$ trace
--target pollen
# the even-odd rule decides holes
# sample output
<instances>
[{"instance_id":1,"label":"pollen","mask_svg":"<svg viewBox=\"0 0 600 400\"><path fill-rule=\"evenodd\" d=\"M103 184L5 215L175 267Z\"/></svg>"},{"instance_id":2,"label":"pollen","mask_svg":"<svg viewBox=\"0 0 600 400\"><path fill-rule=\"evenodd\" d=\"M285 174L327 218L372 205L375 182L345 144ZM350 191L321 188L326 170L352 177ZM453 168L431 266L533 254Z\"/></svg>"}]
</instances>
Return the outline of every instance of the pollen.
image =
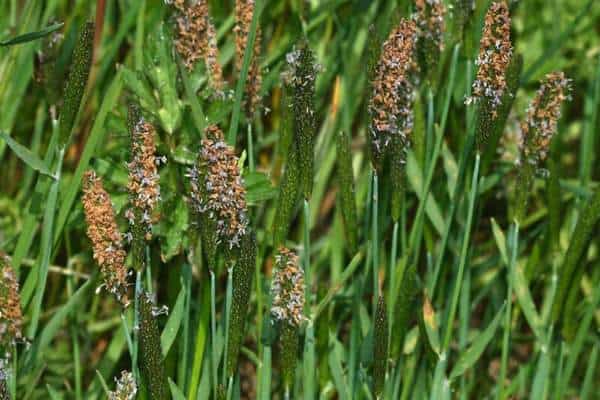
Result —
<instances>
[{"instance_id":1,"label":"pollen","mask_svg":"<svg viewBox=\"0 0 600 400\"><path fill-rule=\"evenodd\" d=\"M83 195L82 200L87 227L87 234L93 245L93 257L101 269L106 289L111 293L126 307L129 303L127 292L127 279L128 273L125 264L126 253L123 248L121 234L118 229L113 208L108 194L103 187L102 181L94 171L88 171L84 174L83 183Z\"/></svg>"},{"instance_id":2,"label":"pollen","mask_svg":"<svg viewBox=\"0 0 600 400\"><path fill-rule=\"evenodd\" d=\"M224 83L222 68L218 60L218 51L216 30L210 18L209 11L208 0L199 0L192 4L185 0L176 0L172 3L177 10L178 14L176 18L176 38L175 43L176 49L182 58L184 64L190 72L199 60L203 59L209 74L211 83L214 89L218 91L222 90Z\"/></svg>"},{"instance_id":3,"label":"pollen","mask_svg":"<svg viewBox=\"0 0 600 400\"><path fill-rule=\"evenodd\" d=\"M235 41L236 47L236 70L239 72L242 68L244 54L247 46L252 18L255 11L255 0L236 0L235 9L235 19L236 23L234 30L236 37ZM259 61L262 37L262 31L258 25L254 42L252 59L248 71L246 86L246 96L244 103L247 114L250 116L255 112L259 105L260 101L260 91L262 83L262 78Z\"/></svg>"},{"instance_id":4,"label":"pollen","mask_svg":"<svg viewBox=\"0 0 600 400\"><path fill-rule=\"evenodd\" d=\"M156 147L155 138L155 130L153 126L140 117L139 121L135 123L132 131L131 144L131 160L128 164L129 175L128 190L130 198L131 209L126 212L130 225L138 226L139 224L143 229L143 234L146 240L152 239L152 218L157 204L160 199L160 192L158 166L160 159L155 156Z\"/></svg>"},{"instance_id":5,"label":"pollen","mask_svg":"<svg viewBox=\"0 0 600 400\"><path fill-rule=\"evenodd\" d=\"M554 72L547 75L541 84L534 98L527 109L525 121L521 125L521 138L520 142L521 162L525 161L537 166L537 165L545 160L548 154L551 141L557 130L557 122L561 115L561 107L564 101L570 99L571 85L571 81L567 78L563 72Z\"/></svg>"},{"instance_id":6,"label":"pollen","mask_svg":"<svg viewBox=\"0 0 600 400\"><path fill-rule=\"evenodd\" d=\"M413 128L413 104L415 89L415 83L417 67L415 58L416 34L417 29L414 21L402 20L398 26L392 31L383 45L380 59L376 66L373 84L373 93L369 105L369 109L372 120L370 132L375 153L383 154L394 135L399 135L404 142L408 143L410 134Z\"/></svg>"},{"instance_id":7,"label":"pollen","mask_svg":"<svg viewBox=\"0 0 600 400\"><path fill-rule=\"evenodd\" d=\"M492 109L492 116L496 116L495 110L501 103L502 96L507 88L506 74L513 52L510 35L510 27L511 21L508 7L505 1L497 1L492 4L486 14L482 36L480 43L480 51L475 63L479 66L476 78L472 87L472 96L467 99L467 104L483 100L488 101Z\"/></svg>"},{"instance_id":8,"label":"pollen","mask_svg":"<svg viewBox=\"0 0 600 400\"><path fill-rule=\"evenodd\" d=\"M10 259L4 254L0 252L0 273L2 277L0 281L0 350L4 349L22 340L22 328L23 318L20 304L19 287L15 274L10 264ZM4 358L4 354L0 354L0 361Z\"/></svg>"},{"instance_id":9,"label":"pollen","mask_svg":"<svg viewBox=\"0 0 600 400\"><path fill-rule=\"evenodd\" d=\"M304 270L299 266L298 257L294 252L284 247L280 247L278 253L275 258L276 263L276 267L273 278L272 289L272 304L271 313L274 319L298 327L304 320L303 310L305 301L304 288Z\"/></svg>"},{"instance_id":10,"label":"pollen","mask_svg":"<svg viewBox=\"0 0 600 400\"><path fill-rule=\"evenodd\" d=\"M241 240L248 228L246 193L238 164L239 160L233 148L225 143L222 131L215 125L210 125L206 130L206 138L202 140L202 148L196 166L188 171L191 183L191 204L194 211L200 214L208 213L209 218L216 220L216 231L219 243L226 242L229 249L238 248Z\"/></svg>"}]
</instances>

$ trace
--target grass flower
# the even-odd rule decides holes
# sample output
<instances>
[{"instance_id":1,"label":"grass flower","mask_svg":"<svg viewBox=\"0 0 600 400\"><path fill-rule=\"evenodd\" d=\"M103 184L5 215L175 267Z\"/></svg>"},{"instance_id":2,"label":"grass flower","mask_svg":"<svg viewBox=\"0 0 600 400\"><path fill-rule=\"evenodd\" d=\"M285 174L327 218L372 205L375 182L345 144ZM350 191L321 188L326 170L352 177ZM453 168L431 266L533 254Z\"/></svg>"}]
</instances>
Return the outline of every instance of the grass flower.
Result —
<instances>
[{"instance_id":1,"label":"grass flower","mask_svg":"<svg viewBox=\"0 0 600 400\"><path fill-rule=\"evenodd\" d=\"M134 377L132 373L128 371L122 371L120 378L116 379L116 387L115 391L110 392L108 396L108 400L134 400L138 391L136 383Z\"/></svg>"},{"instance_id":2,"label":"grass flower","mask_svg":"<svg viewBox=\"0 0 600 400\"><path fill-rule=\"evenodd\" d=\"M236 23L234 28L236 49L236 69L239 73L242 69L244 53L246 49L252 20L255 10L255 0L236 0L235 7L235 19ZM262 77L259 60L261 47L262 31L258 25L254 42L253 55L248 71L246 86L246 91L245 108L248 116L253 115L260 103L260 91L262 83Z\"/></svg>"},{"instance_id":3,"label":"grass flower","mask_svg":"<svg viewBox=\"0 0 600 400\"><path fill-rule=\"evenodd\" d=\"M380 58L375 68L373 91L369 104L369 110L372 122L369 128L373 159L373 163L376 170L381 169L381 164L393 137L398 136L404 148L408 147L410 134L413 127L413 103L415 88L414 80L416 71L415 50L417 35L415 21L402 20L397 27L392 30L382 48ZM405 161L404 154L401 162Z\"/></svg>"},{"instance_id":4,"label":"grass flower","mask_svg":"<svg viewBox=\"0 0 600 400\"><path fill-rule=\"evenodd\" d=\"M541 171L542 164L547 157L552 139L557 129L557 122L560 117L562 103L570 97L570 80L561 72L555 72L547 75L535 95L527 110L525 119L521 126L521 133L519 149L520 154L517 163L519 170L515 192L516 196L516 206L515 217L520 223L525 216L527 208L530 191L523 188L532 188L536 173Z\"/></svg>"},{"instance_id":5,"label":"grass flower","mask_svg":"<svg viewBox=\"0 0 600 400\"><path fill-rule=\"evenodd\" d=\"M83 195L82 200L87 226L87 234L93 245L93 256L100 268L104 279L104 286L111 293L126 307L129 303L127 291L127 281L128 273L125 263L126 253L123 248L122 236L118 229L112 204L108 193L104 190L101 178L93 171L88 171L84 174L83 183Z\"/></svg>"},{"instance_id":6,"label":"grass flower","mask_svg":"<svg viewBox=\"0 0 600 400\"><path fill-rule=\"evenodd\" d=\"M230 317L228 327L229 329L226 362L227 373L228 377L233 376L236 370L240 348L245 334L245 328L250 300L253 279L256 268L257 244L255 234L249 230L242 239L238 259L236 264L233 269L232 284L232 300Z\"/></svg>"},{"instance_id":7,"label":"grass flower","mask_svg":"<svg viewBox=\"0 0 600 400\"><path fill-rule=\"evenodd\" d=\"M188 171L191 183L191 205L194 213L200 217L199 225L206 243L211 249L207 255L210 260L214 259L214 252L219 244L225 243L227 250L237 249L248 228L246 192L239 168L239 160L233 148L225 143L222 131L215 125L210 125L206 130L206 138L202 140L202 148L198 158L197 165Z\"/></svg>"},{"instance_id":8,"label":"grass flower","mask_svg":"<svg viewBox=\"0 0 600 400\"><path fill-rule=\"evenodd\" d=\"M86 23L82 28L73 52L71 65L68 77L65 85L63 97L63 104L61 109L59 122L60 140L61 146L65 146L70 138L75 119L79 111L87 83L92 63L93 55L93 43L95 28L94 23Z\"/></svg>"},{"instance_id":9,"label":"grass flower","mask_svg":"<svg viewBox=\"0 0 600 400\"><path fill-rule=\"evenodd\" d=\"M479 66L476 78L472 86L472 96L467 98L467 104L482 101L488 102L491 106L491 114L494 119L497 115L496 108L501 104L503 96L507 87L506 74L512 55L513 50L510 35L510 27L511 21L507 1L497 1L492 3L485 16L483 32L481 37L479 54L475 63Z\"/></svg>"},{"instance_id":10,"label":"grass flower","mask_svg":"<svg viewBox=\"0 0 600 400\"><path fill-rule=\"evenodd\" d=\"M475 0L452 0L451 3L452 16L454 20L454 24L456 28L456 34L458 38L462 39L467 25L472 15L475 8Z\"/></svg>"},{"instance_id":11,"label":"grass flower","mask_svg":"<svg viewBox=\"0 0 600 400\"><path fill-rule=\"evenodd\" d=\"M537 166L546 159L552 138L556 132L557 128L557 122L561 115L561 107L563 102L569 98L571 89L570 86L570 81L563 72L555 72L547 75L538 90L535 97L530 104L526 113L526 119L521 125L521 142L520 146L521 158L520 163L529 163Z\"/></svg>"},{"instance_id":12,"label":"grass flower","mask_svg":"<svg viewBox=\"0 0 600 400\"><path fill-rule=\"evenodd\" d=\"M292 251L284 247L280 247L276 259L276 269L274 273L272 284L272 303L271 314L274 320L280 324L281 330L280 344L282 373L285 387L288 392L294 380L294 373L299 343L299 328L305 319L303 311L305 301L304 286L304 273L298 262L298 256Z\"/></svg>"},{"instance_id":13,"label":"grass flower","mask_svg":"<svg viewBox=\"0 0 600 400\"><path fill-rule=\"evenodd\" d=\"M155 130L153 126L143 118L135 105L130 105L128 118L131 144L131 160L127 165L129 173L128 189L130 207L125 214L130 226L130 233L128 237L132 242L132 248L134 263L139 266L143 266L143 252L144 242L152 239L152 226L155 209L160 199L160 192L158 166L161 161L156 155Z\"/></svg>"},{"instance_id":14,"label":"grass flower","mask_svg":"<svg viewBox=\"0 0 600 400\"><path fill-rule=\"evenodd\" d=\"M0 282L0 360L4 358L8 359L10 355L8 349L17 342L22 340L22 329L23 319L20 302L19 289L19 285L14 272L11 266L8 256L0 252L0 272L2 279ZM1 353L7 352L6 355Z\"/></svg>"},{"instance_id":15,"label":"grass flower","mask_svg":"<svg viewBox=\"0 0 600 400\"><path fill-rule=\"evenodd\" d=\"M210 18L208 0L174 0L173 3L178 12L176 19L176 35L175 46L177 51L182 58L184 64L190 72L199 60L203 59L209 74L211 84L215 90L220 91L223 89L224 83L222 68L218 60L218 51L216 30Z\"/></svg>"},{"instance_id":16,"label":"grass flower","mask_svg":"<svg viewBox=\"0 0 600 400\"><path fill-rule=\"evenodd\" d=\"M153 295L144 291L140 291L137 295L139 307L139 349L140 369L150 400L166 400L171 398L164 363L161 347L160 333L156 317L160 312L157 312Z\"/></svg>"},{"instance_id":17,"label":"grass flower","mask_svg":"<svg viewBox=\"0 0 600 400\"><path fill-rule=\"evenodd\" d=\"M444 48L445 19L446 9L441 0L415 0L416 12L413 17L416 24L418 34L418 41L417 45L419 58L419 62L423 76L427 76L431 80L439 62L441 53Z\"/></svg>"},{"instance_id":18,"label":"grass flower","mask_svg":"<svg viewBox=\"0 0 600 400\"><path fill-rule=\"evenodd\" d=\"M291 93L291 108L292 112L295 149L298 151L299 185L304 198L307 199L311 197L314 175L314 150L316 135L316 124L314 100L315 96L315 85L317 73L319 68L315 61L314 56L307 42L303 41L296 49L286 55L287 69L282 76L286 89Z\"/></svg>"},{"instance_id":19,"label":"grass flower","mask_svg":"<svg viewBox=\"0 0 600 400\"><path fill-rule=\"evenodd\" d=\"M388 329L388 318L386 304L385 300L383 296L379 296L374 319L374 329L373 333L374 351L373 355L374 363L373 375L375 398L377 399L381 398L385 383L388 358L388 342L389 338Z\"/></svg>"}]
</instances>

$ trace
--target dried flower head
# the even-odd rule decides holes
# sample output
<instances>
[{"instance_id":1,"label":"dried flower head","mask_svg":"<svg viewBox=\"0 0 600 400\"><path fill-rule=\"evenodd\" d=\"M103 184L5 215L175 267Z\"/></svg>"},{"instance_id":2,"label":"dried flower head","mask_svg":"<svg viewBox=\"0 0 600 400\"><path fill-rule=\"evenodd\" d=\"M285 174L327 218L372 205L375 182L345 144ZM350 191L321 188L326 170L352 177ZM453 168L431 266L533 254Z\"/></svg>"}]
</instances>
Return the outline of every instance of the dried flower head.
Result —
<instances>
[{"instance_id":1,"label":"dried flower head","mask_svg":"<svg viewBox=\"0 0 600 400\"><path fill-rule=\"evenodd\" d=\"M5 350L9 347L22 339L22 313L20 304L19 287L17 279L11 266L8 256L0 252L0 273L1 277L0 286L0 352ZM0 353L0 364L5 356ZM6 358L9 359L10 352Z\"/></svg>"},{"instance_id":2,"label":"dried flower head","mask_svg":"<svg viewBox=\"0 0 600 400\"><path fill-rule=\"evenodd\" d=\"M236 37L236 70L239 72L242 68L244 53L247 46L252 18L255 11L255 0L236 0L235 9L235 15L236 23L234 30ZM251 116L256 110L260 102L260 96L259 94L262 83L262 78L259 61L262 36L262 32L259 25L256 31L252 59L248 71L246 86L246 92L245 107L247 115Z\"/></svg>"},{"instance_id":3,"label":"dried flower head","mask_svg":"<svg viewBox=\"0 0 600 400\"><path fill-rule=\"evenodd\" d=\"M177 36L175 43L177 51L183 59L184 64L188 70L192 70L198 60L203 59L210 74L211 85L218 91L222 90L224 84L222 68L218 61L218 48L216 31L209 14L208 0L198 0L189 5L187 0L174 0L173 5L178 10L178 15L176 19L177 27Z\"/></svg>"},{"instance_id":4,"label":"dried flower head","mask_svg":"<svg viewBox=\"0 0 600 400\"><path fill-rule=\"evenodd\" d=\"M383 45L380 58L375 68L375 75L373 83L373 92L369 105L369 110L372 120L370 128L371 141L374 155L379 158L384 154L393 136L398 135L407 145L413 126L413 103L415 88L415 73L417 68L415 60L416 26L414 21L402 20L398 26L391 32Z\"/></svg>"},{"instance_id":5,"label":"dried flower head","mask_svg":"<svg viewBox=\"0 0 600 400\"><path fill-rule=\"evenodd\" d=\"M216 221L216 231L218 243L227 242L229 250L238 246L248 227L246 193L238 164L239 160L232 147L225 143L222 131L215 125L210 125L206 130L206 138L202 140L202 146L197 165L187 172L191 180L191 203L193 210L199 214L206 214L210 220Z\"/></svg>"},{"instance_id":6,"label":"dried flower head","mask_svg":"<svg viewBox=\"0 0 600 400\"><path fill-rule=\"evenodd\" d=\"M91 170L85 173L83 179L83 195L82 200L87 226L87 234L93 245L93 256L100 268L104 279L104 286L126 307L129 303L127 292L127 277L128 273L125 264L126 253L123 249L121 234L118 229L113 208L109 196L103 187L102 180Z\"/></svg>"},{"instance_id":7,"label":"dried flower head","mask_svg":"<svg viewBox=\"0 0 600 400\"><path fill-rule=\"evenodd\" d=\"M128 371L122 371L119 379L115 378L116 384L116 389L108 394L108 400L131 400L135 399L137 392L137 386L134 377L132 373Z\"/></svg>"},{"instance_id":8,"label":"dried flower head","mask_svg":"<svg viewBox=\"0 0 600 400\"><path fill-rule=\"evenodd\" d=\"M476 78L472 86L473 92L471 97L467 98L467 104L484 99L489 102L492 108L492 116L496 117L494 109L500 105L502 97L507 87L506 74L512 55L513 50L510 37L510 27L511 21L507 4L505 0L492 3L485 17L483 32L480 42L480 50L476 63L479 67Z\"/></svg>"},{"instance_id":9,"label":"dried flower head","mask_svg":"<svg viewBox=\"0 0 600 400\"><path fill-rule=\"evenodd\" d=\"M536 166L546 158L548 153L551 140L557 129L557 122L561 114L561 106L564 101L570 98L570 92L571 90L570 81L563 72L555 72L547 75L538 90L535 97L528 107L525 121L521 125L521 135L520 146L521 158L520 162L526 162Z\"/></svg>"},{"instance_id":10,"label":"dried flower head","mask_svg":"<svg viewBox=\"0 0 600 400\"><path fill-rule=\"evenodd\" d=\"M423 38L435 45L440 51L444 48L443 36L445 31L445 20L446 8L441 0L415 0L416 12L413 17L416 23L419 39Z\"/></svg>"},{"instance_id":11,"label":"dried flower head","mask_svg":"<svg viewBox=\"0 0 600 400\"><path fill-rule=\"evenodd\" d=\"M304 292L304 270L299 266L298 257L293 251L281 246L278 253L275 258L276 264L276 269L273 277L272 288L272 303L271 314L277 320L298 327L304 321L303 310L305 301Z\"/></svg>"},{"instance_id":12,"label":"dried flower head","mask_svg":"<svg viewBox=\"0 0 600 400\"><path fill-rule=\"evenodd\" d=\"M158 168L161 159L155 156L156 147L154 127L141 116L137 115L136 121L131 121L131 160L127 165L129 173L128 189L131 208L126 211L126 216L134 233L139 228L145 240L152 240L152 217L160 197L160 192ZM134 112L130 112L130 117L133 117Z\"/></svg>"}]
</instances>

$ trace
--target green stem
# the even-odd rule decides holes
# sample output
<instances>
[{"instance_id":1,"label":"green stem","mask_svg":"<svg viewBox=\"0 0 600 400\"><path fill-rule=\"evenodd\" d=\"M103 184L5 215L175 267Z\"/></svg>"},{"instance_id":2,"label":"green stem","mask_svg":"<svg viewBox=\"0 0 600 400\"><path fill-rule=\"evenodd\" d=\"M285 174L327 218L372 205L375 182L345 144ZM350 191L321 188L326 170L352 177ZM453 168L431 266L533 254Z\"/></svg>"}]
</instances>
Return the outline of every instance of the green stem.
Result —
<instances>
[{"instance_id":1,"label":"green stem","mask_svg":"<svg viewBox=\"0 0 600 400\"><path fill-rule=\"evenodd\" d=\"M475 201L477 196L480 160L480 155L476 154L474 171L472 179L467 218L460 256L460 260L458 272L452 296L446 325L446 329L442 349L445 354L449 347L452 334L452 329L461 288L467 257L469 246L471 227L473 218Z\"/></svg>"},{"instance_id":2,"label":"green stem","mask_svg":"<svg viewBox=\"0 0 600 400\"><path fill-rule=\"evenodd\" d=\"M371 230L372 238L372 256L373 290L373 315L375 314L378 298L378 279L379 257L378 251L379 247L378 238L378 175L374 170L373 179L372 206L372 226Z\"/></svg>"},{"instance_id":3,"label":"green stem","mask_svg":"<svg viewBox=\"0 0 600 400\"><path fill-rule=\"evenodd\" d=\"M252 125L249 121L247 127L247 144L248 146L247 150L248 156L248 164L250 172L254 172L255 170L254 148L252 130Z\"/></svg>"},{"instance_id":4,"label":"green stem","mask_svg":"<svg viewBox=\"0 0 600 400\"><path fill-rule=\"evenodd\" d=\"M399 225L397 221L393 225L392 243L391 256L389 270L388 295L388 321L390 321L388 325L388 334L391 338L391 330L393 323L392 324L393 319L394 297L393 293L395 292L396 276L396 265L397 251L398 237Z\"/></svg>"},{"instance_id":5,"label":"green stem","mask_svg":"<svg viewBox=\"0 0 600 400\"><path fill-rule=\"evenodd\" d=\"M504 390L504 382L506 378L510 342L512 298L513 287L512 272L516 266L516 262L518 250L519 225L517 221L512 225L511 240L511 257L507 272L507 281L508 285L507 294L507 302L506 315L504 323L504 330L502 346L501 363L500 374L498 382L497 399L502 400L507 396Z\"/></svg>"},{"instance_id":6,"label":"green stem","mask_svg":"<svg viewBox=\"0 0 600 400\"><path fill-rule=\"evenodd\" d=\"M215 274L211 269L210 273L211 291L211 336L212 346L211 350L212 370L212 382L213 398L218 399L217 395L218 383L218 361L217 340L216 317L216 303Z\"/></svg>"}]
</instances>

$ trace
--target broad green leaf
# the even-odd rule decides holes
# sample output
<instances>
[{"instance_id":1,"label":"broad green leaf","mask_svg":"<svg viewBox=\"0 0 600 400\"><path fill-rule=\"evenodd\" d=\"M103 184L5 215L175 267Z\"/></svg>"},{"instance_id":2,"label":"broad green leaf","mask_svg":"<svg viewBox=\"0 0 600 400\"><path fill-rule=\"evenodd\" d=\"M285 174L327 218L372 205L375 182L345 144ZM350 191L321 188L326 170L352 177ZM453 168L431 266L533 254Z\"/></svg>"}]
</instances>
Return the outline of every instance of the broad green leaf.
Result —
<instances>
[{"instance_id":1,"label":"broad green leaf","mask_svg":"<svg viewBox=\"0 0 600 400\"><path fill-rule=\"evenodd\" d=\"M479 335L476 338L471 345L460 356L451 372L449 379L453 380L465 373L470 368L475 364L489 343L493 338L497 328L504 314L505 305L503 305L488 327Z\"/></svg>"},{"instance_id":2,"label":"broad green leaf","mask_svg":"<svg viewBox=\"0 0 600 400\"><path fill-rule=\"evenodd\" d=\"M41 160L38 156L33 153L27 148L17 142L4 132L0 132L0 137L5 140L9 147L12 149L16 156L33 169L47 176L54 177L52 173L44 161Z\"/></svg>"}]
</instances>

